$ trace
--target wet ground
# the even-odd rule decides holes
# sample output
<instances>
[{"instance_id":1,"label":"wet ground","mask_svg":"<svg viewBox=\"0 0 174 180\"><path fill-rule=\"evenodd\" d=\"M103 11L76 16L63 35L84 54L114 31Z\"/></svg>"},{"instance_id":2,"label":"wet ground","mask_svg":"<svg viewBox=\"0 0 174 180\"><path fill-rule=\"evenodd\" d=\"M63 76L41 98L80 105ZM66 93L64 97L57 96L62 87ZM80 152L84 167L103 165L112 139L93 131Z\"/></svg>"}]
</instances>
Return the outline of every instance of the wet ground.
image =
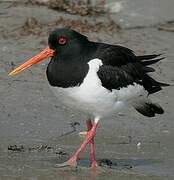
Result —
<instances>
[{"instance_id":1,"label":"wet ground","mask_svg":"<svg viewBox=\"0 0 174 180\"><path fill-rule=\"evenodd\" d=\"M174 14L173 9L174 3L171 1L140 1L135 0L118 2L111 5L113 14L105 14L85 16L75 15L55 11L44 6L39 6L28 4L18 3L4 0L0 2L0 53L1 57L0 64L0 179L29 179L33 180L54 179L70 179L74 180L79 179L87 179L91 180L96 179L126 180L130 179L155 180L174 179L174 130L173 116L174 102L173 89L174 75L173 71L174 67L174 53L173 49L174 45ZM171 86L152 96L153 100L161 104L164 108L166 113L151 119L143 117L132 109L114 115L101 121L96 138L96 143L97 159L100 166L96 172L91 172L88 167L88 153L86 152L82 155L77 169L58 169L54 167L55 164L66 160L74 151L83 139L77 134L85 129L84 115L77 112L73 112L65 107L55 98L48 85L45 74L47 62L43 62L15 77L8 77L8 72L25 60L38 52L47 45L47 37L49 32L56 27L66 26L70 26L87 35L90 39L104 42L124 45L132 49L138 54L162 53L166 59L154 66L157 71L152 75L159 80L170 83Z\"/></svg>"}]
</instances>

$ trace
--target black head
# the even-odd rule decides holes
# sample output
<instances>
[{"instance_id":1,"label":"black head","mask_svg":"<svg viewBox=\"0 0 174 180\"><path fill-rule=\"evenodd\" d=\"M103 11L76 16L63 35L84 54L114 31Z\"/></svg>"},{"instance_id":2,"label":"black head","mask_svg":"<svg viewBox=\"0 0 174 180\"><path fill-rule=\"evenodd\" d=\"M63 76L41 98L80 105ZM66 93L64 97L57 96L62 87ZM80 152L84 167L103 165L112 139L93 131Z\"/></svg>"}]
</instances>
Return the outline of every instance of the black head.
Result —
<instances>
[{"instance_id":1,"label":"black head","mask_svg":"<svg viewBox=\"0 0 174 180\"><path fill-rule=\"evenodd\" d=\"M48 65L47 70L47 75L49 83L53 86L65 87L76 86L81 84L88 71L88 65L90 50L89 45L90 47L90 43L87 38L87 37L71 29L65 28L61 28L63 29L57 29L53 31L50 35L48 40L49 48L54 50L54 55Z\"/></svg>"},{"instance_id":2,"label":"black head","mask_svg":"<svg viewBox=\"0 0 174 180\"><path fill-rule=\"evenodd\" d=\"M88 70L88 64L90 53L89 54L91 48L89 48L91 43L88 40L85 36L73 30L67 28L63 28L61 29L57 29L52 32L49 37L48 41L49 47L45 48L45 49L35 56L31 58L20 66L11 72L10 75L14 75L17 74L27 68L49 57L52 57L50 63L48 64L47 71L47 76L49 81L51 85L55 86L64 87L68 87L77 85L81 83L86 74Z\"/></svg>"},{"instance_id":3,"label":"black head","mask_svg":"<svg viewBox=\"0 0 174 180\"><path fill-rule=\"evenodd\" d=\"M50 33L48 40L49 47L54 50L55 50L55 55L57 55L59 59L60 58L64 58L65 60L69 58L67 57L70 56L72 58L73 55L77 55L76 56L81 53L84 49L85 45L86 47L88 43L89 42L86 36L83 35L71 29L67 28L60 28L62 29L57 29Z\"/></svg>"}]
</instances>

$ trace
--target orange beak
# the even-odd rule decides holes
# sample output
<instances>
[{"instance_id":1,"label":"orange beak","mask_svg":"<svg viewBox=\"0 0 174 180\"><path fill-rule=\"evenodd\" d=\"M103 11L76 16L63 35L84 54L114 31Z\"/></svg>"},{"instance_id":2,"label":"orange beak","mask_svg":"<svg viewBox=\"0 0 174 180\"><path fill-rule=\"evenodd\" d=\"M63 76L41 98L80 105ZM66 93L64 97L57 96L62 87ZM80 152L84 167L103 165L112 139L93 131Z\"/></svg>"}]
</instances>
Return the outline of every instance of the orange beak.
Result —
<instances>
[{"instance_id":1,"label":"orange beak","mask_svg":"<svg viewBox=\"0 0 174 180\"><path fill-rule=\"evenodd\" d=\"M54 50L53 50L48 47L46 48L38 54L27 61L15 69L11 72L8 74L11 76L13 76L19 73L33 65L36 64L41 61L49 57L55 56L54 55Z\"/></svg>"}]
</instances>

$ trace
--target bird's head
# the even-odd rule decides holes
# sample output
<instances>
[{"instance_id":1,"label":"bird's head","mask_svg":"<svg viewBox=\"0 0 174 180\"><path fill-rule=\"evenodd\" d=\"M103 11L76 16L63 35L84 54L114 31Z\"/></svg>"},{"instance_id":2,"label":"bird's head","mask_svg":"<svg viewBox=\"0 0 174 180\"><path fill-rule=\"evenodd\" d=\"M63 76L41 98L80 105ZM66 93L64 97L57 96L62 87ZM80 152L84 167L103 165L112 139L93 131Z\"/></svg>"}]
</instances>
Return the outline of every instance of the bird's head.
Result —
<instances>
[{"instance_id":1,"label":"bird's head","mask_svg":"<svg viewBox=\"0 0 174 180\"><path fill-rule=\"evenodd\" d=\"M48 43L49 47L45 48L45 49L35 56L31 58L21 65L15 69L11 72L8 74L12 76L17 74L28 68L33 65L38 63L43 60L49 57L53 57L56 59L69 59L74 55L80 55L83 47L87 44L88 41L86 37L79 33L71 29L67 28L63 28L61 29L57 29L50 33L48 40Z\"/></svg>"}]
</instances>

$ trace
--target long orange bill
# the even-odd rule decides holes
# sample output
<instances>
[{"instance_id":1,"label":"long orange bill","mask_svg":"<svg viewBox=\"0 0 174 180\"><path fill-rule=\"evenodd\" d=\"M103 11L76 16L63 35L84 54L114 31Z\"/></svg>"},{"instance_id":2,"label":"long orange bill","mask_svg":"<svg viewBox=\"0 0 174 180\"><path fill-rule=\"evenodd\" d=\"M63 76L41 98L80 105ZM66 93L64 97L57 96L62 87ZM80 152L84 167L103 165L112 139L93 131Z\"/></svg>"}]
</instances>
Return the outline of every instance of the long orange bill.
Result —
<instances>
[{"instance_id":1,"label":"long orange bill","mask_svg":"<svg viewBox=\"0 0 174 180\"><path fill-rule=\"evenodd\" d=\"M46 48L38 54L27 61L15 69L11 72L8 74L11 76L13 76L28 68L33 65L36 64L41 61L45 59L46 58L54 56L54 50L53 50L48 47Z\"/></svg>"}]
</instances>

